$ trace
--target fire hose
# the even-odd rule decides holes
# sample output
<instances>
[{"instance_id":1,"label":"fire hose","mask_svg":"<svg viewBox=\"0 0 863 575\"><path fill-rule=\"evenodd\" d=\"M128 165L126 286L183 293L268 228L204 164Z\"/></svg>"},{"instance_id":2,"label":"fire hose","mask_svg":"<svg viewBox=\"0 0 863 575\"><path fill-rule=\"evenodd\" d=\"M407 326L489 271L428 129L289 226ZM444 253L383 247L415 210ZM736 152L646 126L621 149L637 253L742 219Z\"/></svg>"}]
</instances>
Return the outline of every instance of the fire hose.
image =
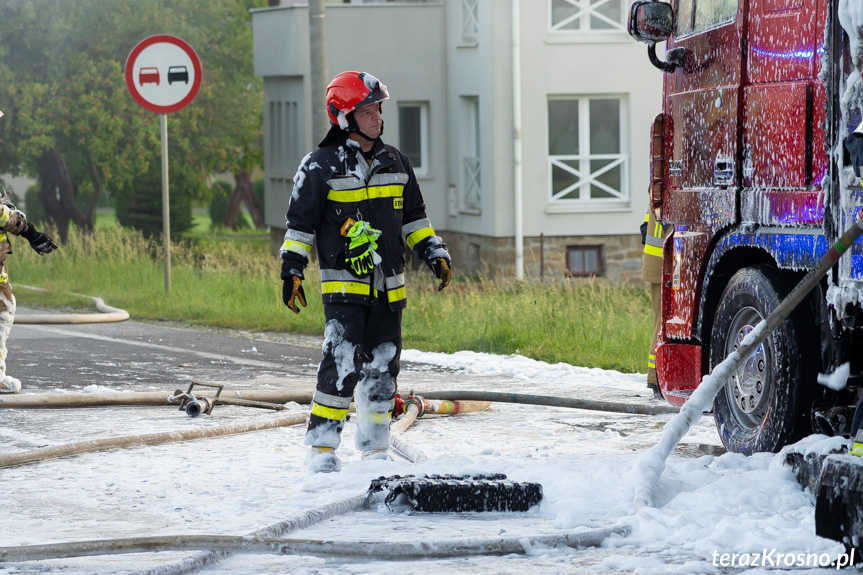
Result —
<instances>
[{"instance_id":1,"label":"fire hose","mask_svg":"<svg viewBox=\"0 0 863 575\"><path fill-rule=\"evenodd\" d=\"M423 396L418 396L411 393L408 398L401 402L404 414L391 425L389 442L392 449L413 463L418 463L429 459L421 452L397 436L405 431L418 418L428 413L441 415L474 412L486 409L491 405L490 401L445 401L428 400ZM402 399L398 398L397 405Z\"/></svg>"},{"instance_id":2,"label":"fire hose","mask_svg":"<svg viewBox=\"0 0 863 575\"><path fill-rule=\"evenodd\" d=\"M106 305L101 298L74 293L71 295L92 299L99 313L95 314L70 314L66 313L56 314L27 314L17 315L14 319L15 324L73 324L118 322L128 320L130 316L127 311ZM16 285L15 288L23 288L38 291L48 291L41 288L24 285Z\"/></svg>"},{"instance_id":3,"label":"fire hose","mask_svg":"<svg viewBox=\"0 0 863 575\"><path fill-rule=\"evenodd\" d=\"M509 403L547 406L642 415L677 414L678 408L668 405L641 405L563 397L512 393L456 390L449 391L416 392L427 400L455 400L461 405L466 405L473 401ZM0 396L0 408L52 408L165 405L165 392L111 392L101 393L28 394ZM224 391L222 397L283 404L290 402L309 404L313 394L269 390L257 391Z\"/></svg>"},{"instance_id":4,"label":"fire hose","mask_svg":"<svg viewBox=\"0 0 863 575\"><path fill-rule=\"evenodd\" d=\"M676 407L668 405L645 405L611 402L554 396L549 396L496 392L472 391L441 391L421 394L427 399L440 399L484 401L549 406L610 412L644 415L675 414L679 411Z\"/></svg>"},{"instance_id":5,"label":"fire hose","mask_svg":"<svg viewBox=\"0 0 863 575\"><path fill-rule=\"evenodd\" d=\"M202 535L145 537L25 546L0 549L0 562L28 561L54 558L163 551L200 550L197 554L168 565L163 565L147 571L147 575L177 575L190 572L236 553L300 554L358 556L368 556L386 560L420 557L459 557L477 555L525 554L533 545L578 547L597 546L609 536L627 536L631 528L625 526L552 536L520 537L489 539L384 543L359 541L337 543L330 541L279 539L274 538L334 517L371 507L374 485L385 485L389 480L376 480L367 492L335 503L310 510L295 517L269 526L245 536L224 536ZM404 415L393 424L393 436L402 433L419 417L427 413L449 414L464 413L486 409L491 403L481 402L427 401L412 395L404 401ZM493 484L498 487L519 487L498 481ZM464 485L470 490L476 489L469 482ZM432 487L442 482L433 480Z\"/></svg>"},{"instance_id":6,"label":"fire hose","mask_svg":"<svg viewBox=\"0 0 863 575\"><path fill-rule=\"evenodd\" d=\"M143 435L117 437L83 441L64 445L37 449L31 451L0 455L0 469L52 459L115 449L149 446L173 442L179 442L244 433L300 424L306 421L307 414L289 414L270 420L251 423L239 423L220 427L168 432Z\"/></svg>"},{"instance_id":7,"label":"fire hose","mask_svg":"<svg viewBox=\"0 0 863 575\"><path fill-rule=\"evenodd\" d=\"M250 534L244 537L276 537L283 536L298 529L304 528L337 516L344 515L368 507L370 494L367 492L344 500L308 511L292 519L271 525ZM402 433L424 413L425 401L412 395L404 402L403 409L404 415L391 425L390 446L413 463L427 459L423 454L396 436ZM146 571L144 575L181 575L198 569L202 566L216 562L230 555L232 551L215 546L203 546L195 548L204 550L190 557ZM465 406L464 412L484 409L489 406L476 403Z\"/></svg>"},{"instance_id":8,"label":"fire hose","mask_svg":"<svg viewBox=\"0 0 863 575\"><path fill-rule=\"evenodd\" d=\"M634 501L637 508L652 507L652 491L662 473L668 456L680 440L709 408L720 389L725 385L731 374L741 367L770 335L791 313L814 288L840 258L863 233L863 211L861 211L847 230L808 273L803 277L782 302L745 337L738 348L730 354L705 377L677 414L666 424L662 437L658 443L640 457L635 469L639 481L636 485Z\"/></svg>"},{"instance_id":9,"label":"fire hose","mask_svg":"<svg viewBox=\"0 0 863 575\"><path fill-rule=\"evenodd\" d=\"M439 541L399 542L385 542L314 540L269 538L262 536L228 536L212 535L162 536L84 541L80 542L25 546L0 549L0 562L31 561L57 558L189 550L218 549L226 556L232 553L367 557L379 560L397 560L427 558L444 558L486 555L527 554L534 546L583 548L600 546L609 536L627 536L631 530L627 525L558 535L477 539L459 539ZM167 575L174 572L159 568L146 572L152 575ZM358 509L365 502L358 502ZM207 563L199 563L196 568Z\"/></svg>"},{"instance_id":10,"label":"fire hose","mask_svg":"<svg viewBox=\"0 0 863 575\"><path fill-rule=\"evenodd\" d=\"M147 537L26 546L0 549L0 562L35 560L51 558L173 550L204 550L197 554L170 565L163 565L146 573L164 575L185 573L217 561L235 552L251 553L306 554L373 556L379 559L395 559L407 557L450 557L520 553L527 553L532 545L581 547L598 545L610 535L627 536L630 528L626 526L553 536L507 538L388 544L361 541L336 544L329 541L272 539L336 516L369 507L373 492L387 485L395 485L404 491L391 491L388 503L392 497L422 483L433 495L435 487L445 487L462 484L467 491L474 491L477 485L468 478L445 476L429 481L417 480L410 476L401 480L395 475L393 478L375 480L368 492L325 506L308 511L296 517L267 527L245 536L222 536L202 535ZM449 414L464 413L489 408L490 402L430 401L411 395L403 403L403 417L393 424L393 436L402 433L419 417L427 413ZM489 477L492 481L488 486L498 488L484 495L482 505L488 505L488 494L499 496L497 504L515 510L524 510L537 503L541 497L541 487L533 484L522 485L499 481L506 476ZM509 502L503 501L510 493L519 496L517 501ZM530 501L524 499L524 493L533 493ZM525 506L520 509L511 504Z\"/></svg>"},{"instance_id":11,"label":"fire hose","mask_svg":"<svg viewBox=\"0 0 863 575\"><path fill-rule=\"evenodd\" d=\"M0 408L30 409L63 408L113 407L128 406L165 406L168 395L163 390L153 392L115 392L93 393L78 392L64 393L28 393L0 396ZM235 391L222 391L219 400L243 400L281 405L292 402L307 404L311 402L312 395L308 393L299 393L280 390L239 390Z\"/></svg>"}]
</instances>

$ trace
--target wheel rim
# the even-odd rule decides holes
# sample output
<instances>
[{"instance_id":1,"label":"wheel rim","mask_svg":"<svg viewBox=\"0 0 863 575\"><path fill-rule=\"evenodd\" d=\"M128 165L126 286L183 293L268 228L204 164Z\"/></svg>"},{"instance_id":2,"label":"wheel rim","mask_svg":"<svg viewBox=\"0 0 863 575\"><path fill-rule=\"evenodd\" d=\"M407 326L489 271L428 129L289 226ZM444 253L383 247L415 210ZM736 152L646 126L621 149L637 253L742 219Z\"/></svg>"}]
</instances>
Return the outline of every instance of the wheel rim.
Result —
<instances>
[{"instance_id":1,"label":"wheel rim","mask_svg":"<svg viewBox=\"0 0 863 575\"><path fill-rule=\"evenodd\" d=\"M772 339L768 338L731 376L724 389L728 403L732 408L732 414L741 426L752 429L759 427L767 414L773 377L773 358ZM763 318L756 308L748 307L740 310L731 323L726 342L726 356L739 348L743 340Z\"/></svg>"}]
</instances>

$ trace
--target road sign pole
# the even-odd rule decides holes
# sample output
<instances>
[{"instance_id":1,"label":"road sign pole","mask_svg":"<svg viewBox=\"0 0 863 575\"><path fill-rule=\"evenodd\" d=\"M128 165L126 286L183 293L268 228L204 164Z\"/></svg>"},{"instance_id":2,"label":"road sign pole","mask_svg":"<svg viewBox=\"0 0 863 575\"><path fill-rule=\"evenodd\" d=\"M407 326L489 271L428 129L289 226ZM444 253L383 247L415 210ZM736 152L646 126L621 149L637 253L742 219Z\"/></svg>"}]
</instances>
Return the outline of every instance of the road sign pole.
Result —
<instances>
[{"instance_id":1,"label":"road sign pole","mask_svg":"<svg viewBox=\"0 0 863 575\"><path fill-rule=\"evenodd\" d=\"M167 114L160 114L161 140L162 195L163 229L163 243L164 259L165 293L171 292L171 255L170 232L169 189L168 154Z\"/></svg>"},{"instance_id":2,"label":"road sign pole","mask_svg":"<svg viewBox=\"0 0 863 575\"><path fill-rule=\"evenodd\" d=\"M195 98L202 80L201 59L188 43L174 36L159 34L144 39L134 47L127 58L124 69L125 81L131 95L143 108L160 115L161 143L163 238L165 293L171 292L171 261L168 151L167 114L181 110Z\"/></svg>"}]
</instances>

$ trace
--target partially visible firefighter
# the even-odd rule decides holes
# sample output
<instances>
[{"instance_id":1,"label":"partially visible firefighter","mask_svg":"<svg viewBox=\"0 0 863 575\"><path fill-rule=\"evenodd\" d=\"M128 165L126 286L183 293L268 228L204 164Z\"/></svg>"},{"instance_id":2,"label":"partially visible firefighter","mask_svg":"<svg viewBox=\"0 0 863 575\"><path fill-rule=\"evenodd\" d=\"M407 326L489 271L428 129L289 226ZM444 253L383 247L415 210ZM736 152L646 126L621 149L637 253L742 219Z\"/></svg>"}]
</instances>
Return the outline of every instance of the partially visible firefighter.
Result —
<instances>
[{"instance_id":1,"label":"partially visible firefighter","mask_svg":"<svg viewBox=\"0 0 863 575\"><path fill-rule=\"evenodd\" d=\"M849 154L850 164L853 168L856 179L860 180L861 186L863 186L863 155L863 121L844 139L844 145ZM863 457L863 394L858 399L852 422L851 433L851 439L850 454Z\"/></svg>"},{"instance_id":2,"label":"partially visible firefighter","mask_svg":"<svg viewBox=\"0 0 863 575\"><path fill-rule=\"evenodd\" d=\"M325 104L332 127L317 149L304 158L294 179L294 187L286 217L287 230L281 250L284 304L296 314L307 304L302 284L312 245L316 243L326 324L323 349L305 442L311 448L306 463L315 472L336 472L342 466L336 452L352 398L357 410L356 446L363 458L388 459L390 412L396 391L396 381L400 366L402 309L406 306L404 255L409 247L424 261L440 281L439 290L447 286L452 276L450 254L427 218L422 195L409 159L394 147L383 143L382 102L389 97L386 86L370 74L352 71L339 74L328 85Z\"/></svg>"},{"instance_id":3,"label":"partially visible firefighter","mask_svg":"<svg viewBox=\"0 0 863 575\"><path fill-rule=\"evenodd\" d=\"M16 301L11 289L6 261L8 255L12 253L12 247L8 237L9 233L17 236L21 236L28 240L32 248L40 255L45 255L57 249L57 245L53 241L48 234L38 231L14 205L7 199L5 189L0 184L0 393L18 393L21 388L21 381L6 374L7 340L13 324L16 307ZM0 111L0 117L4 116Z\"/></svg>"},{"instance_id":4,"label":"partially visible firefighter","mask_svg":"<svg viewBox=\"0 0 863 575\"><path fill-rule=\"evenodd\" d=\"M655 354L662 323L661 306L661 290L663 245L665 238L671 230L671 226L664 226L656 220L652 209L648 209L641 227L642 240L643 246L642 279L650 284L653 313L653 328L647 363L647 385L653 392L654 399L663 399L657 378Z\"/></svg>"}]
</instances>

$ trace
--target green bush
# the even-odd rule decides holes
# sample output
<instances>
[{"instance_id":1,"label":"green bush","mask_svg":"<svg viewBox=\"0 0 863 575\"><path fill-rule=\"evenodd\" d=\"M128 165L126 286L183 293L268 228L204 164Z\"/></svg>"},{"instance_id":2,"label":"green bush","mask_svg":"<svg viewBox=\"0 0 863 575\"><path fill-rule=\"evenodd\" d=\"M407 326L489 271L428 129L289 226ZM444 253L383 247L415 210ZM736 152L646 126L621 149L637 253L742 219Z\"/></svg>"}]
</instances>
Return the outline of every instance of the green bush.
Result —
<instances>
[{"instance_id":1,"label":"green bush","mask_svg":"<svg viewBox=\"0 0 863 575\"><path fill-rule=\"evenodd\" d=\"M208 213L213 227L220 225L227 207L228 202L233 190L229 182L222 180L216 180L210 186L211 198L208 207Z\"/></svg>"},{"instance_id":2,"label":"green bush","mask_svg":"<svg viewBox=\"0 0 863 575\"><path fill-rule=\"evenodd\" d=\"M162 201L161 163L157 161L150 161L148 171L140 174L116 194L116 208L117 218L121 225L141 231L145 237L161 236L163 230ZM169 168L170 231L172 235L179 234L191 228L192 224L192 200L205 194L206 188L204 176L187 165L172 161Z\"/></svg>"}]
</instances>

